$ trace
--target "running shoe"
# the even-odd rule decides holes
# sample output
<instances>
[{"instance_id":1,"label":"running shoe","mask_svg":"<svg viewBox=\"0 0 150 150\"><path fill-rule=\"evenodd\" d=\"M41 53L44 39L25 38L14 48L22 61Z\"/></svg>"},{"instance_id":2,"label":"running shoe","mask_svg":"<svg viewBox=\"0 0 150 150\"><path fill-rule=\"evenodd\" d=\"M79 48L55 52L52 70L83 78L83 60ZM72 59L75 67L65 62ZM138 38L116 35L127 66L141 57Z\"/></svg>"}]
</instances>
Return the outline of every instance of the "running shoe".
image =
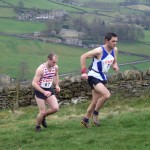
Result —
<instances>
[{"instance_id":1,"label":"running shoe","mask_svg":"<svg viewBox=\"0 0 150 150\"><path fill-rule=\"evenodd\" d=\"M98 115L94 115L93 113L92 118L94 125L99 126L100 126L100 121L99 123Z\"/></svg>"},{"instance_id":2,"label":"running shoe","mask_svg":"<svg viewBox=\"0 0 150 150\"><path fill-rule=\"evenodd\" d=\"M46 117L44 117L42 121L42 123L43 127L47 128Z\"/></svg>"},{"instance_id":3,"label":"running shoe","mask_svg":"<svg viewBox=\"0 0 150 150\"><path fill-rule=\"evenodd\" d=\"M40 132L41 131L41 127L40 126L36 126L35 130L36 132Z\"/></svg>"},{"instance_id":4,"label":"running shoe","mask_svg":"<svg viewBox=\"0 0 150 150\"><path fill-rule=\"evenodd\" d=\"M87 128L89 128L89 123L84 121L81 121L81 125Z\"/></svg>"}]
</instances>

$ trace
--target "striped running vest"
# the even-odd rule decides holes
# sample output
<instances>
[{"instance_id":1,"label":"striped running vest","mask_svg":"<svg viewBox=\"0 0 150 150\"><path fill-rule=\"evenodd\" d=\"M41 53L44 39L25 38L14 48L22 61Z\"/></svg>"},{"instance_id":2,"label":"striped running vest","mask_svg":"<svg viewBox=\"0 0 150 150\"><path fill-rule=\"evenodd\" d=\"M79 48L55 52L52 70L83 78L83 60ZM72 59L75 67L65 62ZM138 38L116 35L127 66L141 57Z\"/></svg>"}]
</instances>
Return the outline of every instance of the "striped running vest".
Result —
<instances>
[{"instance_id":1,"label":"striped running vest","mask_svg":"<svg viewBox=\"0 0 150 150\"><path fill-rule=\"evenodd\" d=\"M109 53L107 52L103 46L101 46L102 48L102 55L101 59L98 59L94 57L93 60L93 61L89 69L88 76L92 76L96 78L102 80L100 81L105 81L107 80L106 73L109 71L110 67L112 64L114 60L114 49L111 49L113 50Z\"/></svg>"},{"instance_id":2,"label":"striped running vest","mask_svg":"<svg viewBox=\"0 0 150 150\"><path fill-rule=\"evenodd\" d=\"M41 77L39 82L37 83L41 86L39 87L46 88L50 88L51 87L53 82L53 78L56 74L56 70L54 65L54 67L51 67L51 71L49 72L46 66L44 68L44 72L42 77Z\"/></svg>"}]
</instances>

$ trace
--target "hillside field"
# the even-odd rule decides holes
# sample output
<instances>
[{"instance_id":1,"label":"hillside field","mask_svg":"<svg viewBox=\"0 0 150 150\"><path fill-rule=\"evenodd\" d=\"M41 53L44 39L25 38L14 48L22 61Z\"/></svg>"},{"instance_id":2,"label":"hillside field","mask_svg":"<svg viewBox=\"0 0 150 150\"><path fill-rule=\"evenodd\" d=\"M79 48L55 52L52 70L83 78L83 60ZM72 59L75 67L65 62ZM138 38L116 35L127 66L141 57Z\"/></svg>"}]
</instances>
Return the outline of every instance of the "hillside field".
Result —
<instances>
[{"instance_id":1,"label":"hillside field","mask_svg":"<svg viewBox=\"0 0 150 150\"><path fill-rule=\"evenodd\" d=\"M146 98L130 99L115 99L111 98L105 105L101 110L100 114L101 126L99 127L94 126L90 119L90 127L91 128L87 129L81 126L80 122L85 113L86 109L89 105L89 101L87 102L75 105L61 106L60 111L53 115L47 117L48 128L42 128L41 133L36 133L35 131L36 115L38 111L37 107L33 106L22 108L15 109L15 113L11 113L10 109L1 110L0 113L1 120L0 121L0 134L1 132L0 144L1 150L11 149L12 150L20 149L21 150L50 150L48 149L57 150L94 150L134 150L150 150L150 114L150 102L148 97Z\"/></svg>"},{"instance_id":2,"label":"hillside field","mask_svg":"<svg viewBox=\"0 0 150 150\"><path fill-rule=\"evenodd\" d=\"M17 78L25 71L24 75L23 75L26 80L31 80L38 65L46 61L48 53L51 51L53 51L58 54L59 58L59 63L58 61L59 69L59 73L62 74L73 72L80 72L80 55L87 51L91 49L85 48L81 48L77 47L51 43L46 43L42 41L38 41L26 39L18 38L17 37L8 35L8 36L1 34L0 37L0 74L6 74L13 78ZM19 34L31 33L38 32L46 30L46 24L43 22L19 21L10 17L14 17L17 15L12 7L2 7L5 6L17 6L20 0L5 0L5 3L1 1L0 2L1 7L0 12L0 22L1 20L0 29L0 33ZM82 14L84 18L88 18L90 22L94 16L98 16L96 17L101 17L108 22L112 20L111 16L115 17L115 16L120 14L120 18L123 14L121 13L130 13L131 9L127 11L127 8L122 9L112 10L112 12L100 12L105 15L99 15L92 13L96 10L77 6L68 5L63 3L58 2L48 1L44 0L44 1L39 0L35 2L30 0L26 0L22 3L24 3L24 7L31 8L36 7L34 8L47 9L60 9L60 7L67 11L71 12L70 15L75 18L81 16ZM141 39L137 42L118 42L118 46L119 51L127 52L129 54L125 54L119 53L118 56L118 64L133 62L147 59L149 58L144 56L150 56L150 31L144 29L145 38ZM150 67L150 62L143 62L145 63L127 65L123 66L120 66L121 73L127 69L136 69L145 70ZM114 0L116 7L120 1L121 3L122 0ZM91 59L87 61L87 68L90 63ZM106 3L108 2L108 5L111 5L111 1L107 0ZM101 0L96 0L96 2L104 2ZM86 11L86 13L80 14L79 11L82 12ZM133 53L136 55L129 55ZM112 73L112 71L109 72Z\"/></svg>"}]
</instances>

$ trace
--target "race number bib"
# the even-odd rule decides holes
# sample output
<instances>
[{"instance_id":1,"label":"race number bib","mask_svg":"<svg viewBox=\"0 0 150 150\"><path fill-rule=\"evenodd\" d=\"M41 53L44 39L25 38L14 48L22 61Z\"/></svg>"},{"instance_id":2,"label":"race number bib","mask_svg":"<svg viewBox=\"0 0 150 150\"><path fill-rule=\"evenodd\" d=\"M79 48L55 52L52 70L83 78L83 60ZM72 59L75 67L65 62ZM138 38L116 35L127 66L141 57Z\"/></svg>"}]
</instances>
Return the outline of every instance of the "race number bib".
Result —
<instances>
[{"instance_id":1,"label":"race number bib","mask_svg":"<svg viewBox=\"0 0 150 150\"><path fill-rule=\"evenodd\" d=\"M53 79L43 79L41 82L41 87L44 88L50 88L52 85Z\"/></svg>"},{"instance_id":2,"label":"race number bib","mask_svg":"<svg viewBox=\"0 0 150 150\"><path fill-rule=\"evenodd\" d=\"M106 73L108 72L114 60L115 59L108 59L110 60L105 60L103 66L103 72Z\"/></svg>"},{"instance_id":3,"label":"race number bib","mask_svg":"<svg viewBox=\"0 0 150 150\"><path fill-rule=\"evenodd\" d=\"M103 70L104 73L107 73L110 68L111 65L107 64L109 65L104 65Z\"/></svg>"}]
</instances>

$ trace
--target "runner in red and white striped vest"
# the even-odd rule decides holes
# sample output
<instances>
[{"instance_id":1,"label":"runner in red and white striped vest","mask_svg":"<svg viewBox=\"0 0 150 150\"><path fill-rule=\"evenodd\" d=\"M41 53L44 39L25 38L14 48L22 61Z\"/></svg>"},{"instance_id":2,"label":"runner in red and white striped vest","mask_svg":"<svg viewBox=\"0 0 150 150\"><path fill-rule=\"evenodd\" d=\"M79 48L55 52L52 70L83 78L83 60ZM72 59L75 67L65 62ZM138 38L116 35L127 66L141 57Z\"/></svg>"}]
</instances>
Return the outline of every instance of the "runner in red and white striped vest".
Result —
<instances>
[{"instance_id":1,"label":"runner in red and white striped vest","mask_svg":"<svg viewBox=\"0 0 150 150\"><path fill-rule=\"evenodd\" d=\"M54 87L52 86L55 86L56 92L60 92L59 81L58 71L58 67L56 64L58 60L58 56L56 54L52 53L50 53L46 62L45 63L40 65L37 69L34 77L32 83L33 88L34 86L35 92L35 97L37 104L39 108L39 113L37 116L37 122L35 130L38 132L41 131L41 125L42 123L43 127L47 128L46 117L58 111L59 109L58 101L57 100L55 94ZM46 105L46 103L51 107L47 109L45 103Z\"/></svg>"}]
</instances>

